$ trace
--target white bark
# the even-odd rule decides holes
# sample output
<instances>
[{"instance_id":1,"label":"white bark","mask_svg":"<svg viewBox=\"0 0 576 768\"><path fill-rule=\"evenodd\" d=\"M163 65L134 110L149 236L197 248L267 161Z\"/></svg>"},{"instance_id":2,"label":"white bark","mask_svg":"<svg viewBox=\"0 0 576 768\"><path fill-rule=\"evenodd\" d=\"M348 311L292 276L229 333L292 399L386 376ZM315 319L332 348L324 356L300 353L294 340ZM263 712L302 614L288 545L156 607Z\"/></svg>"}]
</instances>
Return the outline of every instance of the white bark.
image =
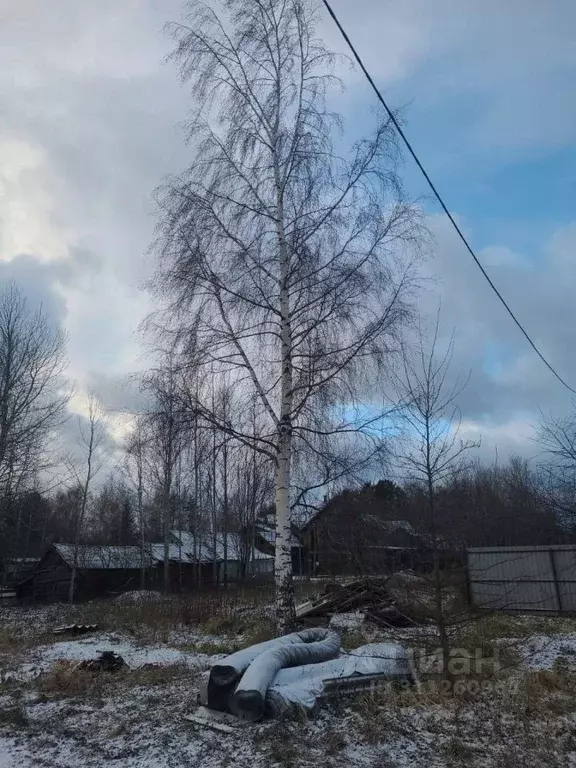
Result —
<instances>
[{"instance_id":1,"label":"white bark","mask_svg":"<svg viewBox=\"0 0 576 768\"><path fill-rule=\"evenodd\" d=\"M290 541L291 537L290 475L291 453L291 428L289 418L279 426L279 444L275 502L276 500L275 577L277 624L278 630L281 634L289 631L294 623L295 615L292 565Z\"/></svg>"},{"instance_id":2,"label":"white bark","mask_svg":"<svg viewBox=\"0 0 576 768\"><path fill-rule=\"evenodd\" d=\"M280 267L280 313L281 335L281 372L280 417L277 427L277 448L276 509L275 570L277 626L279 633L285 633L291 630L295 622L294 591L290 540L291 532L290 476L292 453L293 364L292 359L292 339L290 317L290 297L288 284L290 272L290 253L285 235L283 194L277 153L274 158L275 179L277 194L277 232ZM273 147L277 147L277 130L275 130ZM276 129L279 121L278 115Z\"/></svg>"}]
</instances>

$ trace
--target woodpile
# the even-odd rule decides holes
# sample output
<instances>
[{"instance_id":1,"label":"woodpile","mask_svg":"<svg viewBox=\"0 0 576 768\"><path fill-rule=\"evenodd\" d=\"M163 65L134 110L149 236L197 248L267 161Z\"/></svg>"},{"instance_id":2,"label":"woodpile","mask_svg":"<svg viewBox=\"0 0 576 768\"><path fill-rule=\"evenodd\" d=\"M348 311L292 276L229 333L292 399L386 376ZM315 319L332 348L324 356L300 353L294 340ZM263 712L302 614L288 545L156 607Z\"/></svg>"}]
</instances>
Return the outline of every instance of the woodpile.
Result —
<instances>
[{"instance_id":1,"label":"woodpile","mask_svg":"<svg viewBox=\"0 0 576 768\"><path fill-rule=\"evenodd\" d=\"M330 583L325 586L324 594L315 600L310 600L296 607L296 617L304 623L315 623L318 618L328 618L336 614L355 612L362 612L365 616L365 620L383 628L412 626L420 621L410 610L407 606L401 605L392 595L387 586L388 577L363 577L344 584Z\"/></svg>"}]
</instances>

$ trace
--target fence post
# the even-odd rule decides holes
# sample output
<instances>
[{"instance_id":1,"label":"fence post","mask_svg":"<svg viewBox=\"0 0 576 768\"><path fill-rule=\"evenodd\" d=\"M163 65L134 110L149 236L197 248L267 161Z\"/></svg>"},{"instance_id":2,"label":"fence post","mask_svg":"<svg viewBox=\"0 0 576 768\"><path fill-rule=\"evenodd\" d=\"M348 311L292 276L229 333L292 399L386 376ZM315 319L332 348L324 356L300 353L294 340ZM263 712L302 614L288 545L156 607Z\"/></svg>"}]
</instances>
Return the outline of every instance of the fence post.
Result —
<instances>
[{"instance_id":1,"label":"fence post","mask_svg":"<svg viewBox=\"0 0 576 768\"><path fill-rule=\"evenodd\" d=\"M557 611L562 612L563 608L562 603L561 594L556 566L554 554L554 550L550 547L549 552L550 562L554 581L557 603Z\"/></svg>"}]
</instances>

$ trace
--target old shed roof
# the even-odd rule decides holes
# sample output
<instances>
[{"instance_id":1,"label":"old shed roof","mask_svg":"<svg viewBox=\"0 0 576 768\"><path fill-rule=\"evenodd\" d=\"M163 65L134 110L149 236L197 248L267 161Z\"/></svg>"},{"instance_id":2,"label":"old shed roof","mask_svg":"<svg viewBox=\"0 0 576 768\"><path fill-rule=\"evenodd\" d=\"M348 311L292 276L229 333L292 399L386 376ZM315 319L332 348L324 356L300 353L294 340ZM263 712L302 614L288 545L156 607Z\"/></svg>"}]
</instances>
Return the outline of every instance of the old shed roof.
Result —
<instances>
[{"instance_id":1,"label":"old shed roof","mask_svg":"<svg viewBox=\"0 0 576 768\"><path fill-rule=\"evenodd\" d=\"M139 569L142 565L140 548L136 546L127 546L79 545L78 550L78 557L77 564L80 569L89 570L110 570ZM54 548L66 563L72 568L74 562L74 545L68 544L55 544ZM144 555L144 566L149 568L152 564L152 558L147 551Z\"/></svg>"}]
</instances>

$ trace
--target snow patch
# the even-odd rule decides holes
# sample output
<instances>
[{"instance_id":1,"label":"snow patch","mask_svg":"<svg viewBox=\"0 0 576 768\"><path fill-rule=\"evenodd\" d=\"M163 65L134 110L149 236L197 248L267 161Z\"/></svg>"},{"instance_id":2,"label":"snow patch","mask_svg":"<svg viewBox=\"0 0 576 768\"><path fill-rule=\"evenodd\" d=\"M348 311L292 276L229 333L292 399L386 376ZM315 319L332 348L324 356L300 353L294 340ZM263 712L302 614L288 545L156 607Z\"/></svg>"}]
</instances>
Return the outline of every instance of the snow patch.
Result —
<instances>
[{"instance_id":1,"label":"snow patch","mask_svg":"<svg viewBox=\"0 0 576 768\"><path fill-rule=\"evenodd\" d=\"M361 612L349 612L347 613L333 614L328 625L333 629L356 630L360 628L364 624L365 618L365 613Z\"/></svg>"},{"instance_id":2,"label":"snow patch","mask_svg":"<svg viewBox=\"0 0 576 768\"><path fill-rule=\"evenodd\" d=\"M110 651L120 655L131 668L138 668L148 664L163 666L180 665L194 669L202 670L221 657L201 653L189 652L166 646L138 646L129 639L110 633L111 634L86 637L81 639L66 641L38 647L32 653L28 661L5 674L5 680L25 681L30 680L49 669L57 661L82 661L97 658L101 652Z\"/></svg>"},{"instance_id":3,"label":"snow patch","mask_svg":"<svg viewBox=\"0 0 576 768\"><path fill-rule=\"evenodd\" d=\"M136 647L129 641L114 635L107 635L63 642L40 647L36 651L36 655L44 662L53 662L59 660L80 661L94 658L104 651L112 651L122 656L128 665L136 668L147 664L166 665L181 664L185 666L196 667L204 666L211 657L205 654L192 653L165 646L154 646Z\"/></svg>"},{"instance_id":4,"label":"snow patch","mask_svg":"<svg viewBox=\"0 0 576 768\"><path fill-rule=\"evenodd\" d=\"M571 634L545 635L536 635L531 637L519 647L520 652L525 664L530 668L535 669L551 669L558 658L563 657L567 658L570 666L576 668L576 632Z\"/></svg>"}]
</instances>

